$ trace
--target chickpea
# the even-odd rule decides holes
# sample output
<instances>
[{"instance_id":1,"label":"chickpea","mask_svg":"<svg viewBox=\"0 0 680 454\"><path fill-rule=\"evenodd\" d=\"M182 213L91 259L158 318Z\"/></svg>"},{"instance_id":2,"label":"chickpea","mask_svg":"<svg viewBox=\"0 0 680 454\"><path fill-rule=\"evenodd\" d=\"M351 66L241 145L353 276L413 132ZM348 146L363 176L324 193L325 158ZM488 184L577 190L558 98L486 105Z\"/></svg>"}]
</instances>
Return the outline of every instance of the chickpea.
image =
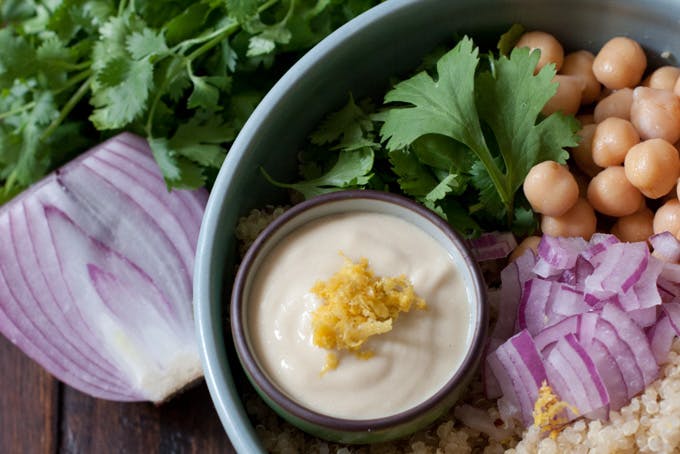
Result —
<instances>
[{"instance_id":1,"label":"chickpea","mask_svg":"<svg viewBox=\"0 0 680 454\"><path fill-rule=\"evenodd\" d=\"M581 50L565 55L561 71L561 74L567 75L578 76L582 78L584 83L581 100L582 104L590 104L599 98L601 91L601 85L593 73L593 64L595 57L591 52L585 50Z\"/></svg>"},{"instance_id":2,"label":"chickpea","mask_svg":"<svg viewBox=\"0 0 680 454\"><path fill-rule=\"evenodd\" d=\"M553 216L559 216L567 212L575 204L578 199L579 190L576 181L567 168L554 161L544 161L532 167L525 178L523 186L524 193L532 208L536 212Z\"/></svg>"},{"instance_id":3,"label":"chickpea","mask_svg":"<svg viewBox=\"0 0 680 454\"><path fill-rule=\"evenodd\" d=\"M654 233L653 226L654 214L649 208L645 207L630 215L619 218L612 228L611 233L618 237L621 241L630 242L646 241Z\"/></svg>"},{"instance_id":4,"label":"chickpea","mask_svg":"<svg viewBox=\"0 0 680 454\"><path fill-rule=\"evenodd\" d=\"M577 113L581 103L581 99L584 82L582 78L575 76L556 75L553 79L553 82L557 82L559 85L556 93L545 105L542 110L542 113L547 116L555 112L560 111L568 115L573 115Z\"/></svg>"},{"instance_id":5,"label":"chickpea","mask_svg":"<svg viewBox=\"0 0 680 454\"><path fill-rule=\"evenodd\" d=\"M680 174L680 159L677 149L670 143L662 139L650 139L633 146L627 153L624 163L625 173L627 178L633 186L637 187L645 196L654 199L662 197L670 192L674 187Z\"/></svg>"},{"instance_id":6,"label":"chickpea","mask_svg":"<svg viewBox=\"0 0 680 454\"><path fill-rule=\"evenodd\" d=\"M523 34L517 43L515 47L519 48L528 47L532 52L536 49L540 49L540 56L534 74L538 73L547 63L554 63L556 71L560 70L562 66L564 58L564 51L562 46L559 42L553 35L540 31L531 31Z\"/></svg>"},{"instance_id":7,"label":"chickpea","mask_svg":"<svg viewBox=\"0 0 680 454\"><path fill-rule=\"evenodd\" d=\"M677 81L680 76L680 68L672 66L663 66L656 69L645 81L642 85L652 88L673 91Z\"/></svg>"},{"instance_id":8,"label":"chickpea","mask_svg":"<svg viewBox=\"0 0 680 454\"><path fill-rule=\"evenodd\" d=\"M588 240L596 232L597 220L594 210L585 199L579 198L575 205L567 212L561 216L555 217L543 215L541 221L541 229L544 234L555 236L575 237L580 236Z\"/></svg>"},{"instance_id":9,"label":"chickpea","mask_svg":"<svg viewBox=\"0 0 680 454\"><path fill-rule=\"evenodd\" d=\"M541 237L539 236L529 236L522 241L513 251L509 257L509 261L514 261L519 257L523 255L526 251L530 249L537 253L538 245L540 243Z\"/></svg>"},{"instance_id":10,"label":"chickpea","mask_svg":"<svg viewBox=\"0 0 680 454\"><path fill-rule=\"evenodd\" d=\"M597 125L592 141L592 154L593 160L598 166L603 167L613 166L622 164L629 149L640 142L640 138L636 129L631 122L617 117L610 117Z\"/></svg>"},{"instance_id":11,"label":"chickpea","mask_svg":"<svg viewBox=\"0 0 680 454\"><path fill-rule=\"evenodd\" d=\"M680 77L676 82L674 87L673 90L673 91L676 96L680 96Z\"/></svg>"},{"instance_id":12,"label":"chickpea","mask_svg":"<svg viewBox=\"0 0 680 454\"><path fill-rule=\"evenodd\" d=\"M647 60L644 52L640 45L635 41L629 38L623 37L615 37L607 42L600 50L596 56L593 63L593 71L598 81L608 88L615 89L620 89L626 87L632 88L639 83L646 68Z\"/></svg>"},{"instance_id":13,"label":"chickpea","mask_svg":"<svg viewBox=\"0 0 680 454\"><path fill-rule=\"evenodd\" d=\"M599 123L610 117L616 117L628 120L630 119L630 111L633 99L633 90L629 88L623 88L612 93L600 100L596 105L593 113L595 122Z\"/></svg>"},{"instance_id":14,"label":"chickpea","mask_svg":"<svg viewBox=\"0 0 680 454\"><path fill-rule=\"evenodd\" d=\"M680 139L680 99L673 92L669 91L643 87L637 87L633 92L633 100L630 113L631 121L638 131L642 139L661 138L669 142L674 143Z\"/></svg>"},{"instance_id":15,"label":"chickpea","mask_svg":"<svg viewBox=\"0 0 680 454\"><path fill-rule=\"evenodd\" d=\"M653 232L656 234L668 231L677 237L680 232L680 201L677 199L671 199L656 210L653 221Z\"/></svg>"},{"instance_id":16,"label":"chickpea","mask_svg":"<svg viewBox=\"0 0 680 454\"><path fill-rule=\"evenodd\" d=\"M611 216L618 217L630 215L638 211L644 200L641 192L630 183L626 177L624 168L620 166L612 166L603 170L592 179L588 187L587 195L587 199L591 206L597 211L606 215Z\"/></svg>"},{"instance_id":17,"label":"chickpea","mask_svg":"<svg viewBox=\"0 0 680 454\"><path fill-rule=\"evenodd\" d=\"M580 170L590 177L595 176L602 169L594 163L592 152L592 146L593 138L597 125L593 124L589 124L584 126L578 133L581 138L579 145L571 149L570 154L573 159Z\"/></svg>"}]
</instances>

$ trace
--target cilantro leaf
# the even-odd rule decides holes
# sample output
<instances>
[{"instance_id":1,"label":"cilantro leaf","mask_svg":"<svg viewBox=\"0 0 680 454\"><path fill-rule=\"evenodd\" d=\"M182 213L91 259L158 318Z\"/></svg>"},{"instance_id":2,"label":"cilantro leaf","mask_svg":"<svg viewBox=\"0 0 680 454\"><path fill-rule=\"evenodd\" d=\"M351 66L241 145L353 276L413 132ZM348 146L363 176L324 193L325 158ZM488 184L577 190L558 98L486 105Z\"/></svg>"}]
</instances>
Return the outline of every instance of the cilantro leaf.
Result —
<instances>
[{"instance_id":1,"label":"cilantro leaf","mask_svg":"<svg viewBox=\"0 0 680 454\"><path fill-rule=\"evenodd\" d=\"M153 81L153 66L148 59L126 62L128 67L121 70L122 79L117 85L100 87L93 92L91 103L95 109L89 118L98 129L117 129L123 127L137 118L145 110L148 97Z\"/></svg>"},{"instance_id":2,"label":"cilantro leaf","mask_svg":"<svg viewBox=\"0 0 680 454\"><path fill-rule=\"evenodd\" d=\"M513 195L521 185L531 167L541 160L549 159L564 163L569 156L563 148L574 144L574 132L571 123L562 116L551 116L549 120L538 120L543 107L556 92L557 84L551 81L555 74L554 65L547 65L535 76L533 72L539 57L537 52L530 53L528 48L515 49L511 52L510 57L500 56L494 63L494 71L483 71L477 78L477 106L480 118L491 128L506 169L506 188Z\"/></svg>"},{"instance_id":3,"label":"cilantro leaf","mask_svg":"<svg viewBox=\"0 0 680 454\"><path fill-rule=\"evenodd\" d=\"M502 35L501 36L497 44L497 49L501 55L506 55L510 54L510 53L525 31L525 28L520 24L515 23L511 26L509 30Z\"/></svg>"},{"instance_id":4,"label":"cilantro leaf","mask_svg":"<svg viewBox=\"0 0 680 454\"><path fill-rule=\"evenodd\" d=\"M365 147L372 147L376 146L374 134L374 123L366 112L356 104L351 94L349 100L345 106L338 111L326 116L317 129L310 135L310 139L313 144L321 145L338 142L337 148L350 150Z\"/></svg>"},{"instance_id":5,"label":"cilantro leaf","mask_svg":"<svg viewBox=\"0 0 680 454\"><path fill-rule=\"evenodd\" d=\"M141 32L133 32L127 39L126 44L126 48L134 60L141 60L147 57L162 54L168 51L168 48L162 32L160 33L154 31L148 28L144 28Z\"/></svg>"},{"instance_id":6,"label":"cilantro leaf","mask_svg":"<svg viewBox=\"0 0 680 454\"><path fill-rule=\"evenodd\" d=\"M438 182L427 168L423 166L414 154L407 149L389 151L388 157L394 173L398 178L398 182L401 189L404 193L419 200L424 200L429 193L437 186Z\"/></svg>"},{"instance_id":7,"label":"cilantro leaf","mask_svg":"<svg viewBox=\"0 0 680 454\"><path fill-rule=\"evenodd\" d=\"M358 188L368 183L371 177L371 172L374 160L374 152L369 148L350 151L340 151L337 162L332 168L318 178L297 183L283 183L275 181L263 168L261 170L266 179L271 183L279 187L292 189L298 191L307 199L318 195L343 189Z\"/></svg>"},{"instance_id":8,"label":"cilantro leaf","mask_svg":"<svg viewBox=\"0 0 680 454\"><path fill-rule=\"evenodd\" d=\"M474 82L475 72L479 61L477 48L473 48L472 39L464 38L450 51L440 58L437 64L437 81L424 71L411 78L397 84L385 97L385 103L408 103L412 107L399 107L391 109L387 112L381 131L381 136L386 139L388 150L403 148L422 136L428 134L441 134L463 143L473 150L485 148L485 141L477 115L469 115L476 112L474 94Z\"/></svg>"}]
</instances>

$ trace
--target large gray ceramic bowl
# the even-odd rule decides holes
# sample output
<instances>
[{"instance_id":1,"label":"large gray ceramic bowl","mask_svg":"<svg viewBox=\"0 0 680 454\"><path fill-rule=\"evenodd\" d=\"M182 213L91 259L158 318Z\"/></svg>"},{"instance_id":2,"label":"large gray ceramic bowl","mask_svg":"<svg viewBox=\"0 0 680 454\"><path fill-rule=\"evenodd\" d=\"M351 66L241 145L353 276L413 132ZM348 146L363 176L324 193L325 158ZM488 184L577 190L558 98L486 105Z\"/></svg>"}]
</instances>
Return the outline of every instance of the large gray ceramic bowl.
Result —
<instances>
[{"instance_id":1,"label":"large gray ceramic bowl","mask_svg":"<svg viewBox=\"0 0 680 454\"><path fill-rule=\"evenodd\" d=\"M233 444L239 452L257 452L262 449L235 387L232 374L239 365L237 358L230 355L230 336L225 335L227 307L236 257L234 230L238 217L255 207L282 200L283 195L262 179L259 168L264 165L278 180L294 180L296 149L324 114L342 106L350 91L357 97L383 89L389 76L403 74L417 65L425 54L439 44L450 43L452 36L468 33L482 42L491 43L513 23L518 22L531 29L540 29L551 32L569 49L587 48L595 51L614 35L626 35L637 39L649 53L651 66L666 63L677 64L676 58L680 53L680 0L388 0L349 23L331 35L302 58L266 96L242 130L232 147L210 196L198 243L194 283L195 297L195 314L205 375L216 409ZM666 61L659 58L661 54L670 56Z\"/></svg>"}]
</instances>

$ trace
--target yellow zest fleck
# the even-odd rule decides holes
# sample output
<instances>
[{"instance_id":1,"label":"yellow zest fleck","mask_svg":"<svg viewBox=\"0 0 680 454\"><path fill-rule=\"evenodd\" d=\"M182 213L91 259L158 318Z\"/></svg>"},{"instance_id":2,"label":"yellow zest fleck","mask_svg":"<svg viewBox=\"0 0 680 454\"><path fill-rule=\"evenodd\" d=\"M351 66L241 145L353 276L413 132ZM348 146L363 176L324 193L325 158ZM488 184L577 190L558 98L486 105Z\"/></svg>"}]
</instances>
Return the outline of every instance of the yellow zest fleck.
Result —
<instances>
[{"instance_id":1,"label":"yellow zest fleck","mask_svg":"<svg viewBox=\"0 0 680 454\"><path fill-rule=\"evenodd\" d=\"M534 406L533 414L534 420L534 425L538 427L542 432L550 432L550 438L555 439L560 431L569 420L568 415L569 410L578 416L578 410L573 406L560 400L548 384L544 380L539 390L539 394Z\"/></svg>"},{"instance_id":2,"label":"yellow zest fleck","mask_svg":"<svg viewBox=\"0 0 680 454\"><path fill-rule=\"evenodd\" d=\"M409 312L414 305L418 309L426 309L426 302L416 294L412 284L404 275L396 277L377 277L371 269L366 258L361 258L356 264L343 255L345 261L343 267L326 281L318 281L311 290L323 302L312 314L313 341L316 346L326 349L336 351L346 350L352 352L361 359L368 359L373 356L373 352L360 349L369 337L391 331L395 321L401 312ZM339 361L336 353L329 353L322 374L337 367Z\"/></svg>"}]
</instances>

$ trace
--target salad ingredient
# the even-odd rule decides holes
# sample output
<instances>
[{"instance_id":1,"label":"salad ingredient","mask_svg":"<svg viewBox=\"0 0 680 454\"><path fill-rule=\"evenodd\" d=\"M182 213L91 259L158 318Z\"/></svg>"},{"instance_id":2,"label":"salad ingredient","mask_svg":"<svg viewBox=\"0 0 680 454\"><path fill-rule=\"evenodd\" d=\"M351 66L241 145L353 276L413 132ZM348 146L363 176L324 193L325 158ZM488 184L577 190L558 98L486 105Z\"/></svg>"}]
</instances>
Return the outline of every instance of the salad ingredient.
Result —
<instances>
[{"instance_id":1,"label":"salad ingredient","mask_svg":"<svg viewBox=\"0 0 680 454\"><path fill-rule=\"evenodd\" d=\"M626 172L622 166L612 166L604 169L592 178L588 186L587 195L588 202L597 211L605 215L618 217L630 215L638 211L644 203L644 199L641 193L636 187L631 184L626 176Z\"/></svg>"},{"instance_id":2,"label":"salad ingredient","mask_svg":"<svg viewBox=\"0 0 680 454\"><path fill-rule=\"evenodd\" d=\"M548 101L540 112L546 116L559 111L568 115L575 115L578 111L582 101L582 92L585 86L584 80L577 76L557 74L552 80L558 84L557 93Z\"/></svg>"},{"instance_id":3,"label":"salad ingredient","mask_svg":"<svg viewBox=\"0 0 680 454\"><path fill-rule=\"evenodd\" d=\"M365 343L370 337L391 331L401 312L408 313L414 307L421 310L428 308L425 301L416 294L412 284L404 275L396 277L378 277L369 266L368 259L362 258L355 264L345 256L345 262L341 269L325 281L318 281L311 290L322 302L312 314L313 341L316 346L329 350L337 351L348 350L364 358L373 354L368 350L361 350ZM326 364L323 371L336 369L338 362L336 358L331 365ZM332 358L338 357L332 352Z\"/></svg>"},{"instance_id":4,"label":"salad ingredient","mask_svg":"<svg viewBox=\"0 0 680 454\"><path fill-rule=\"evenodd\" d=\"M671 232L665 231L661 233L655 234L649 236L649 241L654 251L654 256L668 262L676 263L680 261L680 244Z\"/></svg>"},{"instance_id":5,"label":"salad ingredient","mask_svg":"<svg viewBox=\"0 0 680 454\"><path fill-rule=\"evenodd\" d=\"M12 2L0 9L0 87L0 142L3 152L0 162L0 204L50 171L93 145L123 129L146 136L168 187L193 188L211 183L235 135L264 94L299 55L341 24L377 3L369 0L346 2L228 0L224 1L190 0L170 3L146 0L69 0L45 2L28 1Z\"/></svg>"},{"instance_id":6,"label":"salad ingredient","mask_svg":"<svg viewBox=\"0 0 680 454\"><path fill-rule=\"evenodd\" d=\"M680 138L680 99L672 91L650 88L642 86L634 88L630 114L631 122L634 124L642 139L650 139L659 138L675 144Z\"/></svg>"},{"instance_id":7,"label":"salad ingredient","mask_svg":"<svg viewBox=\"0 0 680 454\"><path fill-rule=\"evenodd\" d=\"M534 405L533 416L534 419L533 424L542 432L548 432L553 440L562 428L567 422L565 412L570 411L574 414L578 414L578 410L574 407L560 400L554 393L550 386L544 381L539 391L538 396Z\"/></svg>"},{"instance_id":8,"label":"salad ingredient","mask_svg":"<svg viewBox=\"0 0 680 454\"><path fill-rule=\"evenodd\" d=\"M585 124L579 132L580 140L578 145L570 149L570 154L576 165L583 173L590 177L593 177L603 169L594 162L592 149L593 139L597 126L596 124Z\"/></svg>"},{"instance_id":9,"label":"salad ingredient","mask_svg":"<svg viewBox=\"0 0 680 454\"><path fill-rule=\"evenodd\" d=\"M611 229L611 233L624 242L632 242L647 241L654 233L653 227L654 213L646 206L644 206L636 212L630 215L619 217Z\"/></svg>"},{"instance_id":10,"label":"salad ingredient","mask_svg":"<svg viewBox=\"0 0 680 454\"><path fill-rule=\"evenodd\" d=\"M523 183L523 191L532 208L536 212L552 216L561 216L571 209L577 202L579 195L579 189L575 179L566 166L561 165L554 161L543 161L530 169Z\"/></svg>"},{"instance_id":11,"label":"salad ingredient","mask_svg":"<svg viewBox=\"0 0 680 454\"><path fill-rule=\"evenodd\" d=\"M202 376L202 372L195 337L192 313L192 273L195 247L207 194L205 190L168 192L147 143L135 135L121 134L95 148L47 177L0 209L0 230L4 240L0 245L0 331L28 355L65 383L92 396L111 400L160 402Z\"/></svg>"},{"instance_id":12,"label":"salad ingredient","mask_svg":"<svg viewBox=\"0 0 680 454\"><path fill-rule=\"evenodd\" d=\"M601 85L593 73L593 63L595 56L590 52L586 50L580 50L568 54L564 57L564 61L560 73L566 75L577 76L581 78L584 84L582 92L582 104L587 105L599 99L601 91Z\"/></svg>"},{"instance_id":13,"label":"salad ingredient","mask_svg":"<svg viewBox=\"0 0 680 454\"><path fill-rule=\"evenodd\" d=\"M593 162L600 167L604 167L622 165L629 149L640 142L640 137L638 132L634 125L629 121L616 117L608 117L596 126L591 145Z\"/></svg>"},{"instance_id":14,"label":"salad ingredient","mask_svg":"<svg viewBox=\"0 0 680 454\"><path fill-rule=\"evenodd\" d=\"M575 205L571 209L561 216L553 216L543 215L541 219L541 231L545 235L571 237L582 237L588 239L595 233L597 225L597 219L594 210L587 200L583 198L579 198Z\"/></svg>"},{"instance_id":15,"label":"salad ingredient","mask_svg":"<svg viewBox=\"0 0 680 454\"><path fill-rule=\"evenodd\" d=\"M514 46L520 48L527 47L531 51L540 50L540 57L536 66L535 72L536 74L545 66L552 63L555 67L556 72L560 70L563 64L564 58L564 51L560 42L551 34L541 31L531 31L522 34L520 38Z\"/></svg>"},{"instance_id":16,"label":"salad ingredient","mask_svg":"<svg viewBox=\"0 0 680 454\"><path fill-rule=\"evenodd\" d=\"M680 68L672 66L663 66L656 69L643 81L643 85L654 89L666 90L673 92L676 83L680 75Z\"/></svg>"},{"instance_id":17,"label":"salad ingredient","mask_svg":"<svg viewBox=\"0 0 680 454\"><path fill-rule=\"evenodd\" d=\"M516 418L526 424L530 417L524 401L540 399L534 385L537 377L547 377L547 383L560 399L577 408L581 414L589 418L606 418L609 410L618 410L657 378L659 358L667 357L671 344L663 327L665 313L671 323L679 300L665 279L673 273L677 265L663 262L650 254L646 242L621 243L612 235L597 234L588 243L579 238L553 238L544 235L535 258L529 251L503 271L508 274L500 291L508 298L519 298L519 304L513 316L519 333L490 353L486 361L504 393L498 407L506 423ZM507 350L518 336L536 349L525 350L512 364L522 363L534 375L530 386L511 392L502 384L521 376L511 366L496 367L498 355ZM680 248L680 243L667 233L654 239L654 243L661 245L663 241L675 240L674 246L665 246L661 252ZM513 322L504 320L503 327ZM659 325L660 334L653 335ZM574 419L577 415L571 414L568 419Z\"/></svg>"},{"instance_id":18,"label":"salad ingredient","mask_svg":"<svg viewBox=\"0 0 680 454\"><path fill-rule=\"evenodd\" d=\"M248 301L245 318L249 340L256 357L272 381L299 403L324 414L357 420L391 415L419 404L439 390L459 367L471 343L473 315L462 274L446 249L420 228L395 216L378 213L353 211L325 216L310 221L288 233L269 249L252 277L244 296ZM370 360L361 359L350 351L337 351L340 366L321 375L319 369L327 360L327 351L313 344L313 313L324 303L309 290L320 280L329 280L346 261L337 251L342 250L350 258L366 257L378 276L406 275L419 296L427 302L427 310L413 310L395 323L393 330L379 336L372 336L364 344L365 349L374 353Z\"/></svg>"},{"instance_id":19,"label":"salad ingredient","mask_svg":"<svg viewBox=\"0 0 680 454\"><path fill-rule=\"evenodd\" d=\"M625 174L632 185L636 187L648 198L657 199L666 195L675 187L680 176L680 157L676 148L670 143L662 139L648 139L630 148L624 160Z\"/></svg>"},{"instance_id":20,"label":"salad ingredient","mask_svg":"<svg viewBox=\"0 0 680 454\"><path fill-rule=\"evenodd\" d=\"M636 41L626 37L614 37L604 44L596 56L593 65L593 71L598 81L608 88L614 90L625 88L631 88L638 85L646 68L647 62L646 56L642 48Z\"/></svg>"},{"instance_id":21,"label":"salad ingredient","mask_svg":"<svg viewBox=\"0 0 680 454\"><path fill-rule=\"evenodd\" d=\"M510 233L490 232L480 235L479 237L467 240L467 242L472 254L477 262L481 262L495 260L505 258L516 248L517 244L515 237Z\"/></svg>"},{"instance_id":22,"label":"salad ingredient","mask_svg":"<svg viewBox=\"0 0 680 454\"><path fill-rule=\"evenodd\" d=\"M535 253L537 252L538 246L541 240L541 236L528 236L518 245L509 257L510 262L515 260L524 254L527 250L531 250Z\"/></svg>"},{"instance_id":23,"label":"salad ingredient","mask_svg":"<svg viewBox=\"0 0 680 454\"><path fill-rule=\"evenodd\" d=\"M352 98L339 112L330 115L310 137L311 143L303 154L302 172L304 181L295 184L273 183L298 190L307 197L321 193L350 188L367 188L395 190L414 198L447 219L452 226L467 237L477 236L481 231L508 230L521 234L534 232L537 222L526 201L517 193L531 167L539 162L550 160L563 164L568 156L565 147L577 146L578 121L558 112L543 118L540 112L557 91L554 66L550 65L534 74L539 55L524 48L511 49L507 55L496 56L490 53L480 58L478 48L466 36L452 49L437 59L435 67L396 84L385 96L383 109L378 112L371 102L355 103ZM367 159L345 158L349 153L365 155ZM332 177L341 162L342 178Z\"/></svg>"},{"instance_id":24,"label":"salad ingredient","mask_svg":"<svg viewBox=\"0 0 680 454\"><path fill-rule=\"evenodd\" d=\"M600 123L610 117L615 117L630 120L630 112L633 99L633 90L630 88L623 88L613 92L600 100L596 105L593 112L595 122Z\"/></svg>"},{"instance_id":25,"label":"salad ingredient","mask_svg":"<svg viewBox=\"0 0 680 454\"><path fill-rule=\"evenodd\" d=\"M657 210L654 216L653 225L653 230L656 235L666 231L671 233L676 237L680 232L680 201L677 199L671 199L666 202L660 207Z\"/></svg>"}]
</instances>

